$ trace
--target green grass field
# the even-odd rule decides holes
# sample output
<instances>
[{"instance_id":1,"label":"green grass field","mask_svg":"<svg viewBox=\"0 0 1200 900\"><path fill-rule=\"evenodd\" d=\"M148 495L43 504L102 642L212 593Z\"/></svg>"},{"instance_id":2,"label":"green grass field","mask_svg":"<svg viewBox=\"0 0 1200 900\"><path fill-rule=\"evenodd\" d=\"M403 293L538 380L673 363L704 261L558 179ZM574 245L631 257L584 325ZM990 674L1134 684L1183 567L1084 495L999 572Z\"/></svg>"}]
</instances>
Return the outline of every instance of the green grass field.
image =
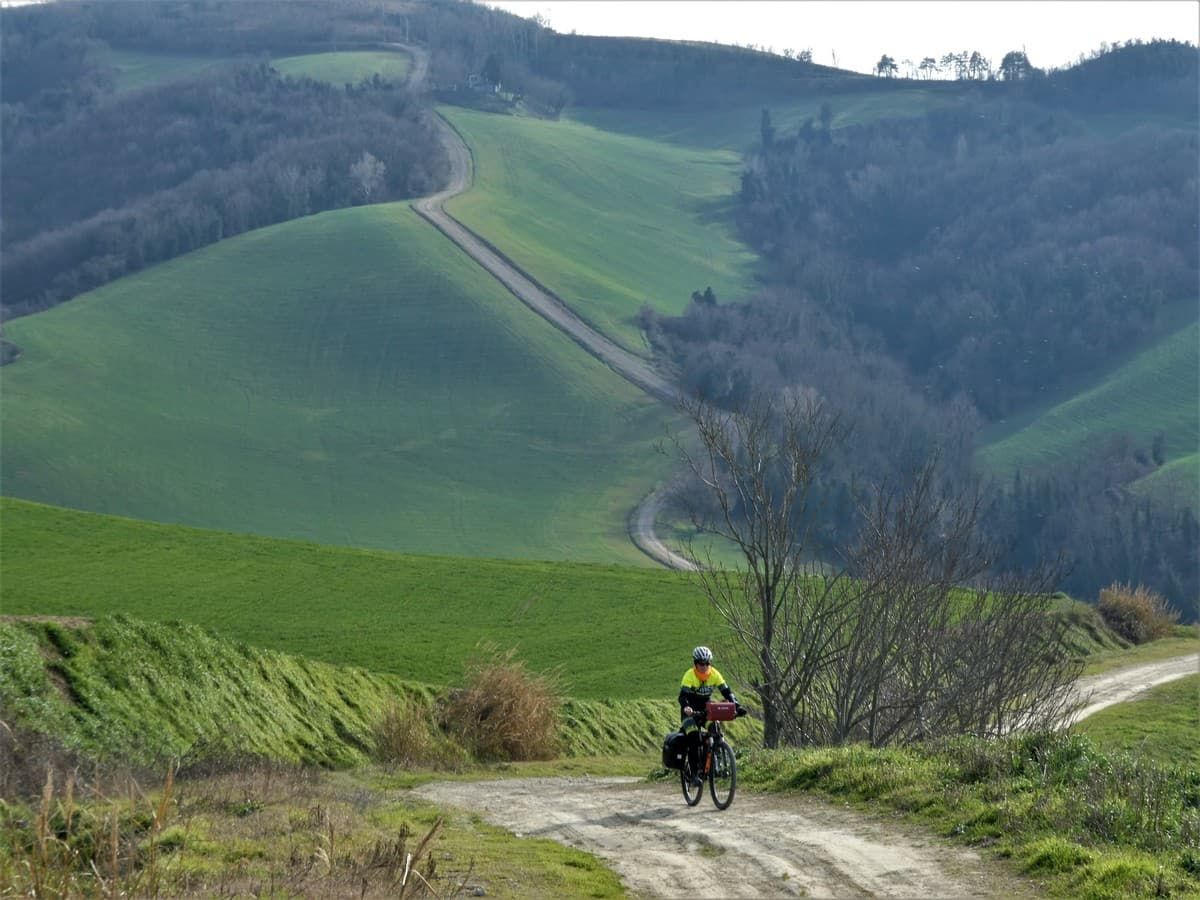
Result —
<instances>
[{"instance_id":1,"label":"green grass field","mask_svg":"<svg viewBox=\"0 0 1200 900\"><path fill-rule=\"evenodd\" d=\"M1131 488L1134 492L1174 499L1190 499L1193 511L1200 510L1200 451L1172 459L1157 470L1133 483Z\"/></svg>"},{"instance_id":2,"label":"green grass field","mask_svg":"<svg viewBox=\"0 0 1200 900\"><path fill-rule=\"evenodd\" d=\"M5 498L0 501L0 555L3 559L2 614L97 617L118 612L157 622L180 620L219 630L225 636L263 647L438 685L456 682L479 641L493 642L503 650L514 646L534 671L561 667L567 694L579 698L674 698L692 646L709 642L719 654L722 642L703 595L677 572L632 567L411 556L220 533L89 514Z\"/></svg>"},{"instance_id":3,"label":"green grass field","mask_svg":"<svg viewBox=\"0 0 1200 900\"><path fill-rule=\"evenodd\" d=\"M20 360L3 368L3 491L10 496L150 520L356 546L442 554L651 564L626 539L625 517L669 462L654 451L668 413L535 315L401 203L335 211L248 233L105 286L52 310L8 323L6 337L24 350Z\"/></svg>"},{"instance_id":4,"label":"green grass field","mask_svg":"<svg viewBox=\"0 0 1200 900\"><path fill-rule=\"evenodd\" d=\"M817 125L822 104L828 101L832 115L831 125L835 129L883 118L902 118L919 116L931 109L954 102L961 92L956 85L931 85L873 91L863 90L844 94L767 97L762 102L749 105L719 105L706 109L674 110L644 110L573 107L566 112L571 120L606 131L693 148L742 152L760 140L761 110L767 109L777 134L793 132L809 118Z\"/></svg>"},{"instance_id":5,"label":"green grass field","mask_svg":"<svg viewBox=\"0 0 1200 900\"><path fill-rule=\"evenodd\" d=\"M304 76L337 85L356 84L377 74L386 81L405 81L412 66L410 57L404 53L381 51L353 51L321 53L272 59L271 66L284 75L296 77Z\"/></svg>"},{"instance_id":6,"label":"green grass field","mask_svg":"<svg viewBox=\"0 0 1200 900\"><path fill-rule=\"evenodd\" d=\"M1020 468L1030 472L1069 462L1087 448L1115 434L1128 433L1147 448L1157 432L1165 434L1168 461L1194 455L1200 440L1200 324L1193 321L1116 368L1090 387L1057 404L996 429L980 451L981 463L999 476Z\"/></svg>"},{"instance_id":7,"label":"green grass field","mask_svg":"<svg viewBox=\"0 0 1200 900\"><path fill-rule=\"evenodd\" d=\"M217 58L206 56L192 56L176 54L160 54L123 50L106 50L103 54L103 61L116 69L116 88L118 92L131 91L189 77L207 69L216 67L230 62L229 58Z\"/></svg>"},{"instance_id":8,"label":"green grass field","mask_svg":"<svg viewBox=\"0 0 1200 900\"><path fill-rule=\"evenodd\" d=\"M474 188L448 203L448 209L559 295L588 321L636 353L647 349L634 317L644 304L665 313L677 313L688 304L692 292L710 285L722 300L738 299L751 289L756 256L734 237L730 215L741 166L739 155L727 151L687 148L601 130L572 120L550 121L446 107L440 110L462 134L472 150L476 171Z\"/></svg>"},{"instance_id":9,"label":"green grass field","mask_svg":"<svg viewBox=\"0 0 1200 900\"><path fill-rule=\"evenodd\" d=\"M1075 728L1107 751L1127 752L1164 765L1184 765L1200 771L1200 673L1157 686L1138 699L1108 707L1080 722Z\"/></svg>"}]
</instances>

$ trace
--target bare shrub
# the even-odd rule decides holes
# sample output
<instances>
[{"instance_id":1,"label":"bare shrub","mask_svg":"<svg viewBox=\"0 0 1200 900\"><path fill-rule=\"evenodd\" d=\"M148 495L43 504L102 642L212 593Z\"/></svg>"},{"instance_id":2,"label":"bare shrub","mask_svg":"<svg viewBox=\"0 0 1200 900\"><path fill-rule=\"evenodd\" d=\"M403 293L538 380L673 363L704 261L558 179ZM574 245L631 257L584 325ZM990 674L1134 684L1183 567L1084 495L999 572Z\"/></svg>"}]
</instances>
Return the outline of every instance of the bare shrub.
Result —
<instances>
[{"instance_id":1,"label":"bare shrub","mask_svg":"<svg viewBox=\"0 0 1200 900\"><path fill-rule=\"evenodd\" d=\"M1171 607L1162 596L1140 585L1135 588L1128 584L1115 583L1100 592L1097 609L1107 626L1117 634L1136 645L1168 636L1180 617L1178 612Z\"/></svg>"},{"instance_id":2,"label":"bare shrub","mask_svg":"<svg viewBox=\"0 0 1200 900\"><path fill-rule=\"evenodd\" d=\"M446 736L440 733L428 712L416 704L394 700L386 706L374 729L375 757L386 765L403 768L426 767L441 769L460 770L466 762L466 752Z\"/></svg>"},{"instance_id":3,"label":"bare shrub","mask_svg":"<svg viewBox=\"0 0 1200 900\"><path fill-rule=\"evenodd\" d=\"M901 481L851 491L851 514L857 519L858 539L823 551L826 565L811 563L823 461L846 436L837 416L811 391L786 391L778 396L759 392L731 411L717 410L699 398L682 398L680 407L696 427L697 450L677 439L675 444L701 499L683 498L697 533L725 537L741 554L733 567L689 551L698 585L730 630L732 647L724 651L732 671L758 695L764 712L764 743L835 744L864 741L878 747L958 734L995 735L1056 722L1072 701L1068 688L1080 669L1066 647L1066 625L1054 613L1053 591L1061 570L1057 564L1011 575L995 571L999 548L989 542L979 522L986 500L979 484L948 476L936 451Z\"/></svg>"},{"instance_id":4,"label":"bare shrub","mask_svg":"<svg viewBox=\"0 0 1200 900\"><path fill-rule=\"evenodd\" d=\"M515 649L501 654L493 648L484 648L467 666L465 687L452 693L445 706L442 717L445 728L480 760L527 760L552 758L558 753L560 712L562 697L559 675L530 673L522 661L515 659Z\"/></svg>"},{"instance_id":5,"label":"bare shrub","mask_svg":"<svg viewBox=\"0 0 1200 900\"><path fill-rule=\"evenodd\" d=\"M374 730L376 756L385 763L405 767L423 764L432 757L434 745L434 739L423 715L410 704L392 701L385 708L381 717Z\"/></svg>"}]
</instances>

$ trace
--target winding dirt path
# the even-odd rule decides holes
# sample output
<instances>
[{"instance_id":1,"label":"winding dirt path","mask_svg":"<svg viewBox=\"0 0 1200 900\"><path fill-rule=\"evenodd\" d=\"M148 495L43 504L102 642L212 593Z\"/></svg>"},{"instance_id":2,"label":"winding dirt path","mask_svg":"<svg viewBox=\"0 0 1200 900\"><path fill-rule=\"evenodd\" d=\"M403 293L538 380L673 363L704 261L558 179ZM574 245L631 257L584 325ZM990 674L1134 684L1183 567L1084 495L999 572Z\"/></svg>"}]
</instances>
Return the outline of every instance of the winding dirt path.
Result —
<instances>
[{"instance_id":1,"label":"winding dirt path","mask_svg":"<svg viewBox=\"0 0 1200 900\"><path fill-rule=\"evenodd\" d=\"M444 146L451 159L453 173L450 184L445 190L413 202L410 207L461 248L519 299L624 378L656 398L670 403L675 398L676 390L648 361L626 350L592 327L550 290L538 282L495 247L447 213L444 206L446 200L466 190L470 185L473 168L469 149L455 130L440 115L437 122Z\"/></svg>"},{"instance_id":2,"label":"winding dirt path","mask_svg":"<svg viewBox=\"0 0 1200 900\"><path fill-rule=\"evenodd\" d=\"M1099 675L1079 679L1076 683L1076 695L1084 705L1070 717L1069 722L1073 724L1112 705L1134 699L1158 685L1186 676L1200 673L1200 653L1196 653L1132 667L1123 668Z\"/></svg>"},{"instance_id":3,"label":"winding dirt path","mask_svg":"<svg viewBox=\"0 0 1200 900\"><path fill-rule=\"evenodd\" d=\"M473 160L466 142L443 117L436 116L436 126L451 163L451 175L449 185L438 193L413 201L410 205L413 210L458 246L509 290L512 294L625 379L660 401L674 403L677 389L645 359L623 348L594 328L569 307L560 297L537 281L493 245L449 214L444 205L447 200L466 191L473 181ZM654 527L655 517L665 497L665 487L657 487L631 512L628 522L628 532L633 543L648 556L668 568L694 570L695 566L687 559L671 550L657 537ZM428 55L419 48L406 47L414 59L410 83L419 91L428 70Z\"/></svg>"},{"instance_id":4,"label":"winding dirt path","mask_svg":"<svg viewBox=\"0 0 1200 900\"><path fill-rule=\"evenodd\" d=\"M630 514L628 525L628 533L637 547L653 559L669 568L685 571L695 571L699 568L689 559L673 551L658 538L655 528L658 513L670 490L670 484L657 487L646 496Z\"/></svg>"}]
</instances>

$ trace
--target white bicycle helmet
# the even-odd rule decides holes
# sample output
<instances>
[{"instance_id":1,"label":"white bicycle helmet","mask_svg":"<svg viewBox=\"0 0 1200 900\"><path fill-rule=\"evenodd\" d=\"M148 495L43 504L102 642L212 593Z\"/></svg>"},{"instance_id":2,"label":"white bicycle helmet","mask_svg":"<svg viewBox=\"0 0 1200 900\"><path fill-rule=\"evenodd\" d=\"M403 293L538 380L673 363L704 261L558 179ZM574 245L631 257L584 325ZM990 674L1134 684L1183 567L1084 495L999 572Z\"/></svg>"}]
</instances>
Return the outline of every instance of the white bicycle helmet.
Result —
<instances>
[{"instance_id":1,"label":"white bicycle helmet","mask_svg":"<svg viewBox=\"0 0 1200 900\"><path fill-rule=\"evenodd\" d=\"M706 646L701 645L696 647L692 652L693 661L697 663L711 663L713 658L713 652Z\"/></svg>"}]
</instances>

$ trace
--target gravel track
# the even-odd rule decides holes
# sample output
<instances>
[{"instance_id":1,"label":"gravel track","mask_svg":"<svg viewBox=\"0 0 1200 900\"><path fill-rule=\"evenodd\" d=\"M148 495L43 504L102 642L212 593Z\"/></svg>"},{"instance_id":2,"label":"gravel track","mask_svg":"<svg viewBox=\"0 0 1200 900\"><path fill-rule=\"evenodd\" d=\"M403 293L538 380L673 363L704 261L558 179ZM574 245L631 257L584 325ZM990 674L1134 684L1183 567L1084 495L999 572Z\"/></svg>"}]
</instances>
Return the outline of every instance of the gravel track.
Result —
<instances>
[{"instance_id":1,"label":"gravel track","mask_svg":"<svg viewBox=\"0 0 1200 900\"><path fill-rule=\"evenodd\" d=\"M947 898L1036 896L1038 890L994 861L899 821L873 817L809 796L741 792L727 811L717 811L706 796L695 810L684 806L677 783L648 784L638 780L580 777L424 784L414 792L430 802L466 808L521 836L549 838L604 858L634 896L673 897L697 894L727 897L876 897ZM1200 653L1080 679L1079 696L1089 703L1073 721L1114 703L1131 699L1153 686L1200 671Z\"/></svg>"},{"instance_id":2,"label":"gravel track","mask_svg":"<svg viewBox=\"0 0 1200 900\"><path fill-rule=\"evenodd\" d=\"M634 779L584 778L517 779L486 783L446 782L423 785L414 794L433 803L464 807L521 836L548 838L604 858L633 895L651 897L873 897L948 898L1036 896L1032 887L970 849L952 846L897 822L882 822L810 797L741 793L726 811L717 811L706 796L697 808L686 808L677 782L649 784Z\"/></svg>"}]
</instances>

